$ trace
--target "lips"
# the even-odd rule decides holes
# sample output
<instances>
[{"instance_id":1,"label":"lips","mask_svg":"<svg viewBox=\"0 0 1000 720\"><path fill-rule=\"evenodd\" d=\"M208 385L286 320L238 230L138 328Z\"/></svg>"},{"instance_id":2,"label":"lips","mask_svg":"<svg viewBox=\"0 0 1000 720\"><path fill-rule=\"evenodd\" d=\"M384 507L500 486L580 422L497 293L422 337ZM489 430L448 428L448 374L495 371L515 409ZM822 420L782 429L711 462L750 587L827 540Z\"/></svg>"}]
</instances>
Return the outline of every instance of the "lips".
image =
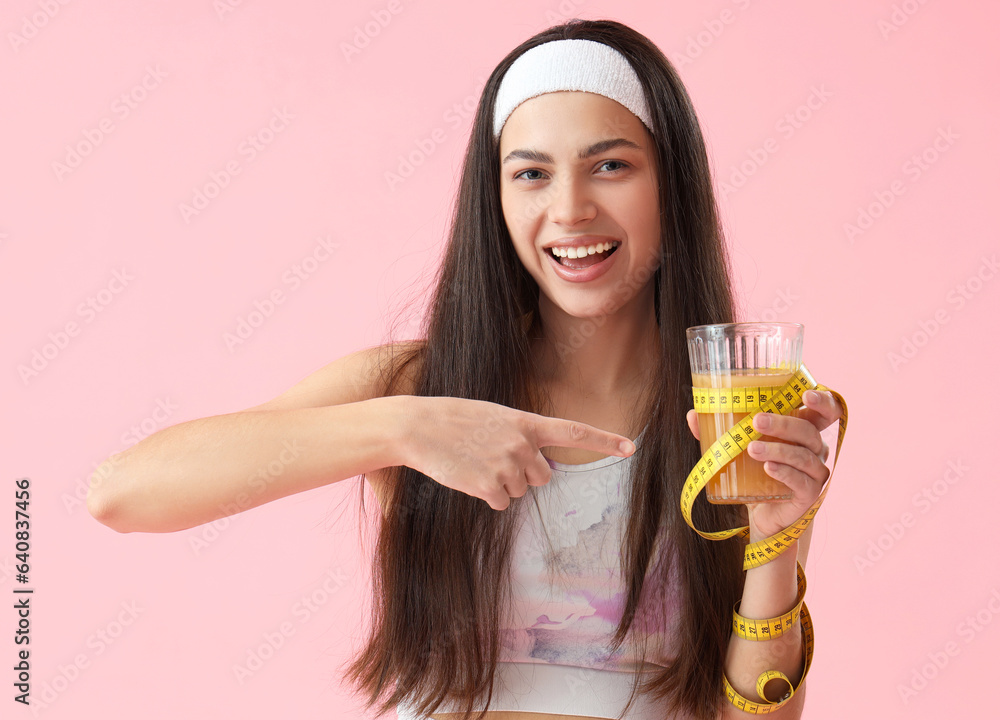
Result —
<instances>
[{"instance_id":1,"label":"lips","mask_svg":"<svg viewBox=\"0 0 1000 720\"><path fill-rule=\"evenodd\" d=\"M620 249L620 244L612 249L603 260L586 268L576 269L563 265L551 252L551 247L563 247L567 246L556 243L544 251L555 274L562 279L574 283L589 282L595 280L608 272L615 263ZM574 243L573 247L586 247L606 240L603 238L594 238L587 241Z\"/></svg>"}]
</instances>

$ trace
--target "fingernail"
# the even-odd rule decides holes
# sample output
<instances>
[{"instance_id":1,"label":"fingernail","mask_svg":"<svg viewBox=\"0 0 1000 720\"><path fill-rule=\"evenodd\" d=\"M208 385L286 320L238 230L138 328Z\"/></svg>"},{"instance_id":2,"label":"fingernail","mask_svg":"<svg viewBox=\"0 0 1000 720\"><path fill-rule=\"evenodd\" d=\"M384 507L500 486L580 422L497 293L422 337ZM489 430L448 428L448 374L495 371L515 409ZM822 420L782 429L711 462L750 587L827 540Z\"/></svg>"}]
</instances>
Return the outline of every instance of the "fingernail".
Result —
<instances>
[{"instance_id":1,"label":"fingernail","mask_svg":"<svg viewBox=\"0 0 1000 720\"><path fill-rule=\"evenodd\" d=\"M754 417L754 427L761 430L771 427L772 419L768 413L760 413Z\"/></svg>"},{"instance_id":2,"label":"fingernail","mask_svg":"<svg viewBox=\"0 0 1000 720\"><path fill-rule=\"evenodd\" d=\"M816 391L810 390L804 394L803 399L811 403L815 403L819 401L820 397Z\"/></svg>"},{"instance_id":3,"label":"fingernail","mask_svg":"<svg viewBox=\"0 0 1000 720\"><path fill-rule=\"evenodd\" d=\"M759 441L752 441L749 446L749 451L754 454L760 454L764 449L764 444Z\"/></svg>"},{"instance_id":4,"label":"fingernail","mask_svg":"<svg viewBox=\"0 0 1000 720\"><path fill-rule=\"evenodd\" d=\"M634 444L631 441L625 440L620 442L619 446L621 451L627 454L630 454L634 452L635 448Z\"/></svg>"}]
</instances>

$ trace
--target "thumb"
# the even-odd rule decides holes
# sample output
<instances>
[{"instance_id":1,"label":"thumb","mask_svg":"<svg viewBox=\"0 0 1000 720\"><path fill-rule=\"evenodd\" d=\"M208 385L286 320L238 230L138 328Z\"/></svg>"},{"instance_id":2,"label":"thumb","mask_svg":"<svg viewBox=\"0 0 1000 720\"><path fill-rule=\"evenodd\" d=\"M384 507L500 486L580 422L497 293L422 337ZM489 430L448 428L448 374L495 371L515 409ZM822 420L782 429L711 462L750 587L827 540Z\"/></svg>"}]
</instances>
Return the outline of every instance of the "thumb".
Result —
<instances>
[{"instance_id":1,"label":"thumb","mask_svg":"<svg viewBox=\"0 0 1000 720\"><path fill-rule=\"evenodd\" d=\"M700 441L700 432L697 413L693 408L687 412L686 418L688 426L694 437Z\"/></svg>"}]
</instances>

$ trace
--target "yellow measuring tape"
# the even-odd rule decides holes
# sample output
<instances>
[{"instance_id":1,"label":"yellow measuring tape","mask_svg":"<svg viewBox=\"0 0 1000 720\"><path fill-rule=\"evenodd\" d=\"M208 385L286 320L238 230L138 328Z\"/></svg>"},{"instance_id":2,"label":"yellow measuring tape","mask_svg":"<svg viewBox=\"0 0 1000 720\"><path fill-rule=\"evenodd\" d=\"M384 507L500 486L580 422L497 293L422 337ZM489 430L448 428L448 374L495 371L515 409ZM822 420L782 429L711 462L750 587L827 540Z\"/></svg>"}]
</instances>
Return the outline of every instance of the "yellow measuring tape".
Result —
<instances>
[{"instance_id":1,"label":"yellow measuring tape","mask_svg":"<svg viewBox=\"0 0 1000 720\"><path fill-rule=\"evenodd\" d=\"M742 539L749 534L749 526L705 533L693 525L691 511L696 497L722 468L746 449L750 443L764 435L753 428L752 420L757 413L766 412L787 415L804 403L802 397L807 390L829 391L840 403L843 410L833 464L835 468L847 426L847 404L839 393L816 382L803 364L783 386L736 388L693 388L695 408L698 413L748 413L709 447L687 478L681 496L681 509L687 524L704 538L720 541L737 535ZM743 617L734 609L733 632L743 639L754 641L772 640L791 630L798 619L801 625L805 655L804 666L799 684L794 688L786 675L776 670L767 670L758 676L756 686L760 701L747 699L738 693L725 677L725 691L728 701L742 710L755 714L766 714L777 711L789 701L806 677L813 657L814 639L812 622L803 600L807 582L801 564L797 564L797 595L795 608L780 617L756 620ZM824 500L830 483L828 478L822 491L812 506L790 526L763 540L746 545L744 559L744 571L766 564L791 547L806 529ZM778 701L768 701L764 695L765 684L776 677L789 686L786 694Z\"/></svg>"}]
</instances>

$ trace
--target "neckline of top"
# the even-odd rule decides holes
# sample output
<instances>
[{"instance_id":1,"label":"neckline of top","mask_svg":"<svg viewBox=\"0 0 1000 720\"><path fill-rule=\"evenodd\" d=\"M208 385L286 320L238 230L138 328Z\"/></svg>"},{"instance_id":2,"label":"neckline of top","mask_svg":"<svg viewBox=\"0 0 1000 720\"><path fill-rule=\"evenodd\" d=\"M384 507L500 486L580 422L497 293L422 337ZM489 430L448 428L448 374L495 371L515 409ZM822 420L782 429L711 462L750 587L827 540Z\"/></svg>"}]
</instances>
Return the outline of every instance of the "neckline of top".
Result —
<instances>
[{"instance_id":1,"label":"neckline of top","mask_svg":"<svg viewBox=\"0 0 1000 720\"><path fill-rule=\"evenodd\" d=\"M568 464L545 458L552 469L564 472L584 472L611 465L620 462L627 461L634 457L634 453L626 457L610 455L604 457L590 462L577 464ZM633 441L637 449L648 427L648 423Z\"/></svg>"}]
</instances>

